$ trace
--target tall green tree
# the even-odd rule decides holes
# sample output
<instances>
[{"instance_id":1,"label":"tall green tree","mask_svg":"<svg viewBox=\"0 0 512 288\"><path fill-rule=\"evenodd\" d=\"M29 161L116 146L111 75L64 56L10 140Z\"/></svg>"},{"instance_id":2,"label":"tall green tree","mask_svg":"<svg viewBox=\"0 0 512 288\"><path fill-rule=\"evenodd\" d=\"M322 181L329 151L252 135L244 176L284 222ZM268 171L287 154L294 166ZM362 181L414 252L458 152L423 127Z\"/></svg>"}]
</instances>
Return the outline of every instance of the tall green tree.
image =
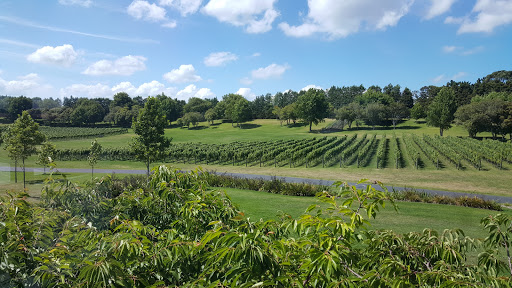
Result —
<instances>
[{"instance_id":1,"label":"tall green tree","mask_svg":"<svg viewBox=\"0 0 512 288\"><path fill-rule=\"evenodd\" d=\"M365 120L365 121L367 125L372 126L372 129L375 129L375 126L383 123L383 121L387 118L388 110L383 104L379 103L371 103L366 106L365 113L366 111Z\"/></svg>"},{"instance_id":2,"label":"tall green tree","mask_svg":"<svg viewBox=\"0 0 512 288\"><path fill-rule=\"evenodd\" d=\"M328 110L329 106L326 97L325 92L322 90L311 88L299 97L296 103L296 107L298 114L299 118L303 119L303 121L309 124L309 131L311 131L312 126L313 122L316 125L324 120L328 115Z\"/></svg>"},{"instance_id":3,"label":"tall green tree","mask_svg":"<svg viewBox=\"0 0 512 288\"><path fill-rule=\"evenodd\" d=\"M242 128L241 124L251 119L251 111L250 102L244 98L241 98L236 102L234 106L231 114L233 122L236 122L238 127Z\"/></svg>"},{"instance_id":4,"label":"tall green tree","mask_svg":"<svg viewBox=\"0 0 512 288\"><path fill-rule=\"evenodd\" d=\"M5 145L4 149L8 151L8 156L16 162L20 160L22 163L24 188L26 188L25 160L30 156L37 152L36 146L39 145L46 140L46 136L39 131L39 125L32 119L27 111L23 111L22 113L9 128L4 135L4 139Z\"/></svg>"},{"instance_id":5,"label":"tall green tree","mask_svg":"<svg viewBox=\"0 0 512 288\"><path fill-rule=\"evenodd\" d=\"M56 152L56 147L53 143L49 142L44 142L42 144L38 154L38 158L35 164L42 165L44 170L42 174L46 174L46 167L47 167L53 164L53 159Z\"/></svg>"},{"instance_id":6,"label":"tall green tree","mask_svg":"<svg viewBox=\"0 0 512 288\"><path fill-rule=\"evenodd\" d=\"M94 177L94 166L96 165L101 153L102 149L102 148L101 144L98 143L96 139L95 140L91 142L91 144L89 154L87 160L88 158L88 162L91 167L91 181Z\"/></svg>"},{"instance_id":7,"label":"tall green tree","mask_svg":"<svg viewBox=\"0 0 512 288\"><path fill-rule=\"evenodd\" d=\"M197 112L202 114L203 115L209 109L213 107L212 103L210 101L204 100L200 98L195 97L191 97L188 101L188 102L183 108L184 112L186 113L193 112Z\"/></svg>"},{"instance_id":8,"label":"tall green tree","mask_svg":"<svg viewBox=\"0 0 512 288\"><path fill-rule=\"evenodd\" d=\"M454 118L454 114L456 111L455 95L452 89L447 87L443 87L439 92L430 105L429 105L427 113L427 125L437 127L439 127L440 131L440 136L444 136L443 135L444 130L451 128Z\"/></svg>"},{"instance_id":9,"label":"tall green tree","mask_svg":"<svg viewBox=\"0 0 512 288\"><path fill-rule=\"evenodd\" d=\"M208 123L214 124L214 120L218 119L218 116L215 109L213 108L211 108L206 111L204 116Z\"/></svg>"},{"instance_id":10,"label":"tall green tree","mask_svg":"<svg viewBox=\"0 0 512 288\"><path fill-rule=\"evenodd\" d=\"M24 96L19 96L21 97L17 97L9 98L9 102L7 111L8 113L9 118L13 121L19 117L22 113L24 111L31 109L33 105L32 99L28 98Z\"/></svg>"},{"instance_id":11,"label":"tall green tree","mask_svg":"<svg viewBox=\"0 0 512 288\"><path fill-rule=\"evenodd\" d=\"M168 148L171 140L164 136L165 128L168 124L168 122L160 106L160 102L155 97L149 97L146 102L144 108L139 111L138 119L133 123L132 127L136 135L130 144L131 150L134 152L136 159L145 163L147 170L147 175L149 178L150 164L153 162L163 158L166 148Z\"/></svg>"},{"instance_id":12,"label":"tall green tree","mask_svg":"<svg viewBox=\"0 0 512 288\"><path fill-rule=\"evenodd\" d=\"M241 100L243 99L247 101L244 97L238 94L228 94L223 96L223 100L215 107L222 107L219 109L223 109L224 111L223 113L224 117L232 121L232 126L234 126L235 120L234 122L233 116L233 112L235 108L236 103Z\"/></svg>"}]
</instances>

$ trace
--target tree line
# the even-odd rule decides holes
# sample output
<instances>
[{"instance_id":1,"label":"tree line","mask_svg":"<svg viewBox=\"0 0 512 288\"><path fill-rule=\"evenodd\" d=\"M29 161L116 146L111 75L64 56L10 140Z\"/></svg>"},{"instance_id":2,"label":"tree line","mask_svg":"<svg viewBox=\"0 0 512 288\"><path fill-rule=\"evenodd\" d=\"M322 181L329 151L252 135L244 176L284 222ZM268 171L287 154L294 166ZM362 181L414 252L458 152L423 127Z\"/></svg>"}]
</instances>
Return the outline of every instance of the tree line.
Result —
<instances>
[{"instance_id":1,"label":"tree line","mask_svg":"<svg viewBox=\"0 0 512 288\"><path fill-rule=\"evenodd\" d=\"M478 79L475 83L450 81L443 86L425 86L417 91L412 91L407 87L390 84L382 88L375 85L366 88L362 85L345 86L341 87L334 86L325 90L312 89L298 92L291 90L258 96L252 102L237 94L226 94L220 100L216 98L204 99L193 97L185 101L170 97L162 93L155 97L161 104L167 120L181 127L194 127L204 120L212 124L218 120L227 120L237 126L252 119L277 119L283 123L291 124L301 120L311 127L326 118L335 118L339 120L335 128L341 129L350 128L355 124L358 128L363 123L374 128L378 126L395 126L405 118L426 119L428 125L439 127L441 135L455 123L462 125L467 129L469 136L474 137L479 132L491 132L494 136L510 134L512 123L512 71L497 71ZM122 127L130 127L147 99L140 96L132 97L123 91L113 95L113 99L101 98L90 99L86 98L65 97L63 101L59 99L48 99L0 96L0 113L12 122L25 110L29 111L30 116L46 125L81 126L93 126L101 122Z\"/></svg>"}]
</instances>

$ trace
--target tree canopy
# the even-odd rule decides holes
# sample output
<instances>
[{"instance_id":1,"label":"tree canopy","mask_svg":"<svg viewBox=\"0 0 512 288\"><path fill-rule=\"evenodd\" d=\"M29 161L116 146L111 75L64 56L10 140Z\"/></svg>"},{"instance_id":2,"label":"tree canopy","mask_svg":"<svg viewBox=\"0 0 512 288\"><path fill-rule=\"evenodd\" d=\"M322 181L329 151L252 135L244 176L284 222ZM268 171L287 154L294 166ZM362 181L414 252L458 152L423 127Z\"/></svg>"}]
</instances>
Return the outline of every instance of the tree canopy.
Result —
<instances>
[{"instance_id":1,"label":"tree canopy","mask_svg":"<svg viewBox=\"0 0 512 288\"><path fill-rule=\"evenodd\" d=\"M148 177L149 176L150 164L155 161L160 159L164 156L165 150L170 144L170 139L164 136L165 128L168 124L165 116L160 106L160 102L155 97L149 97L146 102L144 108L140 109L137 121L133 122L132 128L137 136L133 138L130 144L131 148L137 159L145 163L146 165Z\"/></svg>"},{"instance_id":2,"label":"tree canopy","mask_svg":"<svg viewBox=\"0 0 512 288\"><path fill-rule=\"evenodd\" d=\"M452 89L447 87L443 87L439 92L432 102L429 106L427 114L427 125L437 127L439 127L440 131L440 136L443 136L443 131L450 128L452 123L454 119L454 114L456 110L455 95Z\"/></svg>"},{"instance_id":3,"label":"tree canopy","mask_svg":"<svg viewBox=\"0 0 512 288\"><path fill-rule=\"evenodd\" d=\"M326 97L325 92L322 90L311 88L306 92L299 97L296 104L296 108L298 113L299 118L303 119L303 121L309 124L309 130L310 132L313 124L317 125L318 123L323 121L328 115L328 103Z\"/></svg>"},{"instance_id":4,"label":"tree canopy","mask_svg":"<svg viewBox=\"0 0 512 288\"><path fill-rule=\"evenodd\" d=\"M39 131L39 126L31 117L27 111L23 111L22 113L14 123L10 125L6 132L4 133L3 137L5 144L4 149L7 150L9 157L16 162L22 160L24 188L25 186L25 160L30 156L37 152L37 146L44 142L46 139L45 135Z\"/></svg>"}]
</instances>

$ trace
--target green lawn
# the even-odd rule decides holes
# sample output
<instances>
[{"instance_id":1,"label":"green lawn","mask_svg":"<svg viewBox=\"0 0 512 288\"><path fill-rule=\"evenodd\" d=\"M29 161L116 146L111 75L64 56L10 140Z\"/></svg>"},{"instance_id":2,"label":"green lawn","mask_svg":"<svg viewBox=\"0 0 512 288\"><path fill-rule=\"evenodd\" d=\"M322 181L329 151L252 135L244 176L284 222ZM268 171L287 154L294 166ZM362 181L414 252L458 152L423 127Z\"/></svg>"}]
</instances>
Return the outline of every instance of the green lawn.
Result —
<instances>
[{"instance_id":1,"label":"green lawn","mask_svg":"<svg viewBox=\"0 0 512 288\"><path fill-rule=\"evenodd\" d=\"M336 166L325 168L319 166L311 168L300 167L296 168L289 168L285 165L276 168L271 165L262 167L256 164L246 168L245 165L234 166L228 165L216 165L172 163L166 163L182 169L195 169L200 165L206 169L221 172L231 172L311 178L331 180L356 181L364 178L381 181L386 184L391 185L430 189L512 196L512 175L511 171L512 165L506 164L506 170L499 170L484 162L485 171L478 171L465 162L467 169L463 170L457 170L451 164L440 170L436 170L430 163L425 163L424 167L418 170L411 168L409 156L404 150L404 157L406 168L394 169L389 162L387 168L376 170L374 157L369 167L358 168L354 165L344 168L340 168ZM176 128L166 129L166 135L173 138L173 142L178 143L194 142L213 143L227 143L235 141L243 141L289 139L301 139L307 137L337 136L356 133L361 135L365 133L381 135L385 133L389 139L393 133L393 129L378 127L375 131L365 126L358 129L333 133L321 133L320 129L333 121L328 119L314 128L314 133L308 133L308 127L303 125L297 125L290 127L285 125L281 126L278 120L255 120L247 123L243 129L232 127L230 123L217 124L210 126L203 122L197 129ZM398 125L395 132L399 138L404 133L426 134L435 135L439 132L437 128L427 126L423 123L417 123L413 120L408 120ZM134 135L131 130L128 134L110 136L98 138L98 142L104 147L126 147ZM130 161L100 161L95 168L116 169L146 169L141 162ZM78 139L74 140L54 142L58 148L87 148L93 139ZM89 168L86 162L74 161L58 161L57 168ZM456 126L444 132L449 136L467 136L463 128ZM12 166L11 161L3 149L0 154L0 166ZM26 161L27 167L37 167L34 156ZM477 136L490 136L485 134Z\"/></svg>"},{"instance_id":2,"label":"green lawn","mask_svg":"<svg viewBox=\"0 0 512 288\"><path fill-rule=\"evenodd\" d=\"M398 213L393 209L391 205L388 205L378 213L376 219L372 219L370 229L388 229L400 233L405 233L413 231L421 232L424 228L431 228L440 232L446 229L454 229L459 228L463 230L468 236L476 238L482 238L486 237L486 232L480 224L480 220L484 217L500 213L496 211L447 205L405 202L397 202L399 209ZM312 203L324 204L312 197L304 197L277 195L264 192L226 188L220 189L226 192L245 214L245 216L254 221L261 219L267 220L279 218L280 213L286 213L295 218L300 216ZM501 213L512 214L512 211L508 210Z\"/></svg>"}]
</instances>

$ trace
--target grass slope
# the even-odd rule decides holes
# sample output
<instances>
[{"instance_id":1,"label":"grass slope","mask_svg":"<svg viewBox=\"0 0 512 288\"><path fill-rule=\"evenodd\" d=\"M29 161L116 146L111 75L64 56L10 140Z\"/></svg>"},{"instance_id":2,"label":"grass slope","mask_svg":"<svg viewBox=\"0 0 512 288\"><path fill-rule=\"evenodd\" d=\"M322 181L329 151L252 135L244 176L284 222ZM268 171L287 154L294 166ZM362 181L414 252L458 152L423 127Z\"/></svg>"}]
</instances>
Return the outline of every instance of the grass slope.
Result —
<instances>
[{"instance_id":1,"label":"grass slope","mask_svg":"<svg viewBox=\"0 0 512 288\"><path fill-rule=\"evenodd\" d=\"M217 165L171 163L167 163L183 169L194 169L200 165L206 169L221 172L230 172L313 178L331 180L356 181L364 178L381 181L386 184L391 185L430 189L512 196L512 175L510 171L512 165L507 165L507 170L500 171L488 164L483 164L487 171L478 171L465 162L468 169L464 170L456 170L451 164L440 170L436 170L434 166L425 161L423 168L417 170L410 166L412 162L404 149L403 153L405 168L394 169L393 155L389 152L388 162L385 169L376 169L376 162L374 157L368 167L358 168L354 165L344 168L335 166L328 168L315 167L309 168L301 167L295 168L266 166L264 167L254 164L250 167L241 166ZM320 129L334 120L327 120L315 127L315 133L308 133L308 127L303 125L281 126L278 120L255 120L245 124L243 129L232 127L230 123L217 124L210 126L203 122L197 129L176 128L166 129L166 135L173 138L173 142L178 143L194 142L211 143L229 143L235 141L271 140L284 139L301 139L307 137L339 136L349 134L358 133L377 134L379 139L384 132L390 140L394 131L390 128L377 127L375 131L365 126L347 131L331 133L321 133ZM399 138L404 133L425 134L434 135L438 134L438 129L412 120L408 120L398 125L395 132ZM99 161L95 168L116 169L145 169L143 163L131 161ZM98 138L98 142L104 147L113 147L126 146L134 135L131 131L126 134ZM92 140L55 141L58 148L84 148L89 147ZM58 168L88 168L87 163L76 161L61 161L56 163ZM465 129L456 126L446 131L445 136L466 136ZM4 151L0 151L0 166L13 166L12 162ZM26 161L27 167L37 167L34 156ZM484 134L478 136L490 136ZM392 148L391 144L388 149Z\"/></svg>"},{"instance_id":2,"label":"grass slope","mask_svg":"<svg viewBox=\"0 0 512 288\"><path fill-rule=\"evenodd\" d=\"M405 233L413 231L420 232L427 227L441 232L445 229L454 229L459 228L463 230L468 236L476 238L482 238L486 237L486 232L480 224L480 220L484 217L500 213L495 211L464 207L434 204L403 202L397 202L400 211L396 212L389 204L378 213L376 219L369 220L371 224L370 229L382 229L393 230L399 233ZM261 219L265 220L272 219L278 219L281 213L285 213L290 214L293 218L299 217L312 203L323 204L313 197L304 197L277 195L259 191L244 190L227 188L221 189L226 192L245 214L245 216L254 221ZM512 214L510 210L501 213Z\"/></svg>"}]
</instances>

